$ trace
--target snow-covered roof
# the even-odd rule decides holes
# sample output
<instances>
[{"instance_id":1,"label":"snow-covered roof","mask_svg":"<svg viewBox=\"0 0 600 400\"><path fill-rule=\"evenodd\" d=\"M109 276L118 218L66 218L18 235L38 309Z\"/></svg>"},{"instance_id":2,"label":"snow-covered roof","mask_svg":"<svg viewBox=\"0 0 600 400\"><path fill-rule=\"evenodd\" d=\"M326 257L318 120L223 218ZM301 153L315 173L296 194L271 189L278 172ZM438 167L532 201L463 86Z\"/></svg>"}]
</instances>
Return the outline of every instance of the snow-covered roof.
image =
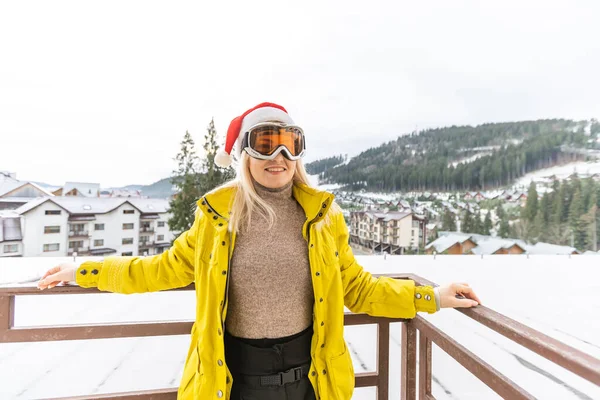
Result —
<instances>
[{"instance_id":1,"label":"snow-covered roof","mask_svg":"<svg viewBox=\"0 0 600 400\"><path fill-rule=\"evenodd\" d=\"M454 232L450 233L445 231L446 234L438 233L439 237L435 240L427 245L424 249L428 249L432 247L437 251L435 252L441 253L457 243L462 243L467 240L471 239L471 235L460 233Z\"/></svg>"},{"instance_id":2,"label":"snow-covered roof","mask_svg":"<svg viewBox=\"0 0 600 400\"><path fill-rule=\"evenodd\" d=\"M494 237L488 237L483 240L473 240L477 243L477 247L473 248L471 252L476 255L487 254L493 254L502 249L508 249L516 245L520 247L526 252L526 249L523 243L519 243L520 241L515 240L498 238Z\"/></svg>"},{"instance_id":3,"label":"snow-covered roof","mask_svg":"<svg viewBox=\"0 0 600 400\"><path fill-rule=\"evenodd\" d=\"M28 185L32 186L39 191L40 191L42 196L53 196L53 194L42 187L32 182L20 181L5 180L0 183L0 197L1 197L21 187Z\"/></svg>"},{"instance_id":4,"label":"snow-covered roof","mask_svg":"<svg viewBox=\"0 0 600 400\"><path fill-rule=\"evenodd\" d=\"M73 189L77 189L83 196L88 197L98 197L100 188L100 184L96 183L72 182L66 182L63 188L63 195L69 192Z\"/></svg>"},{"instance_id":5,"label":"snow-covered roof","mask_svg":"<svg viewBox=\"0 0 600 400\"><path fill-rule=\"evenodd\" d=\"M23 182L10 180L3 180L5 181L0 181L0 197L13 190L23 185Z\"/></svg>"},{"instance_id":6,"label":"snow-covered roof","mask_svg":"<svg viewBox=\"0 0 600 400\"><path fill-rule=\"evenodd\" d=\"M118 198L94 198L71 196L62 197L42 198L33 200L15 210L20 214L26 213L47 201L50 201L72 214L103 214L111 211L125 203L129 203L136 208L142 213L162 213L167 212L169 205L168 200L164 199Z\"/></svg>"},{"instance_id":7,"label":"snow-covered roof","mask_svg":"<svg viewBox=\"0 0 600 400\"><path fill-rule=\"evenodd\" d=\"M543 254L562 255L566 255L570 254L579 253L577 249L573 247L568 246L564 246L546 243L539 242L534 245L527 246L527 250L529 254Z\"/></svg>"},{"instance_id":8,"label":"snow-covered roof","mask_svg":"<svg viewBox=\"0 0 600 400\"><path fill-rule=\"evenodd\" d=\"M527 244L525 241L518 239L493 237L491 236L458 232L439 231L437 239L426 246L426 249L434 246L437 252L442 252L457 243L461 243L468 239L470 239L478 245L470 251L476 255L487 254L492 254L502 248L508 249L514 245L521 247L528 254L565 255L578 253L576 248L568 246L563 246L539 242L534 245Z\"/></svg>"},{"instance_id":9,"label":"snow-covered roof","mask_svg":"<svg viewBox=\"0 0 600 400\"><path fill-rule=\"evenodd\" d=\"M367 212L365 213L375 219L380 219L384 221L382 222L386 222L394 220L400 220L406 217L411 215L411 212L406 212L390 211L385 213L379 212Z\"/></svg>"}]
</instances>

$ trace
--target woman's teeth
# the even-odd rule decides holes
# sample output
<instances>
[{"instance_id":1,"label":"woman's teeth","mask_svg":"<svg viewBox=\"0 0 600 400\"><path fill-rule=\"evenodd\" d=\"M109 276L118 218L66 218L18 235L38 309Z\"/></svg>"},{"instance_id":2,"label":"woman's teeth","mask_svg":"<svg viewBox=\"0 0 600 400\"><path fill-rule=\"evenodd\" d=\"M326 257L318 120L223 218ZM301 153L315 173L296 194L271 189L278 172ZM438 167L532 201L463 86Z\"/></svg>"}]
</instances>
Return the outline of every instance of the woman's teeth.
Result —
<instances>
[{"instance_id":1,"label":"woman's teeth","mask_svg":"<svg viewBox=\"0 0 600 400\"><path fill-rule=\"evenodd\" d=\"M267 168L266 170L270 172L282 172L286 169L282 168Z\"/></svg>"}]
</instances>

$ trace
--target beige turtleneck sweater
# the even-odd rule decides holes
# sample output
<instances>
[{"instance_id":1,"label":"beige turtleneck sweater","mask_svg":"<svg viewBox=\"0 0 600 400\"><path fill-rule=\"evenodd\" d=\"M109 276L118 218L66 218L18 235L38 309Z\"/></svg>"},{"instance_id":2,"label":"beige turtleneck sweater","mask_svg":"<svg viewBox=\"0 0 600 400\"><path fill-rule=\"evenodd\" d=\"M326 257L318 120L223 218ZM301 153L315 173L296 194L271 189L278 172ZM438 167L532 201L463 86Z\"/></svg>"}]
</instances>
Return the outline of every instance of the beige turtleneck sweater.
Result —
<instances>
[{"instance_id":1,"label":"beige turtleneck sweater","mask_svg":"<svg viewBox=\"0 0 600 400\"><path fill-rule=\"evenodd\" d=\"M229 304L226 320L226 329L233 336L256 339L286 337L302 331L312 324L313 306L314 298L308 256L307 244L302 235L302 227L306 219L304 211L292 195L292 182L281 188L269 189L254 181L254 186L258 194L273 207L276 217L273 227L269 230L267 221L258 214L253 215L249 229L243 230L237 234L230 270Z\"/></svg>"}]
</instances>

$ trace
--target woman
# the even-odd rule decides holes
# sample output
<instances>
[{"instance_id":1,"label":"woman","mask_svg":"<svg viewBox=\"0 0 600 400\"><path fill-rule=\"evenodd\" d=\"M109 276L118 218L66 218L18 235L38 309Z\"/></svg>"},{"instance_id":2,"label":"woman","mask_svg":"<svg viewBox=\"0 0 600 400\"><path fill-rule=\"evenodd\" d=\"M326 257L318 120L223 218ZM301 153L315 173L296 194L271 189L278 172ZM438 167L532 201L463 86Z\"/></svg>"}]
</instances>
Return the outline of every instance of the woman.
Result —
<instances>
[{"instance_id":1,"label":"woman","mask_svg":"<svg viewBox=\"0 0 600 400\"><path fill-rule=\"evenodd\" d=\"M434 289L428 286L416 287L413 281L384 278L375 279L356 262L348 242L349 234L341 211L332 194L310 187L301 159L305 150L304 132L292 120L284 108L272 103L262 103L234 119L228 129L225 148L216 156L216 164L228 167L235 157L238 161L236 179L208 193L199 200L193 226L177 238L169 252L149 257L107 257L101 262L85 262L78 267L65 263L48 271L38 285L40 289L51 288L61 282L76 281L81 287L97 287L101 290L122 293L137 293L171 289L196 283L196 320L192 329L191 342L178 395L179 399L259 399L263 400L350 399L354 389L354 375L351 359L343 337L344 305L356 313L398 318L414 318L417 311L436 312L441 307L470 307L478 304L479 299L467 284L454 284Z\"/></svg>"}]
</instances>

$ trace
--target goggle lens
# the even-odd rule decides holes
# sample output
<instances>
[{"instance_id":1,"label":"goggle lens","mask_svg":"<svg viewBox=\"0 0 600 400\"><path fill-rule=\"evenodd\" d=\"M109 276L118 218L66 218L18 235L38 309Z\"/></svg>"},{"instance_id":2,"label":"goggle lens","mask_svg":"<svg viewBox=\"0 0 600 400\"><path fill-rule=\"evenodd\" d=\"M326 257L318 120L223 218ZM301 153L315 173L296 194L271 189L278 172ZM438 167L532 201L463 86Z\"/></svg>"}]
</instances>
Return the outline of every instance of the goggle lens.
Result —
<instances>
[{"instance_id":1,"label":"goggle lens","mask_svg":"<svg viewBox=\"0 0 600 400\"><path fill-rule=\"evenodd\" d=\"M273 125L267 125L254 128L249 133L249 146L255 151L264 155L271 155L281 146L285 146L292 156L298 156L303 150L303 133L301 129L292 126L284 127Z\"/></svg>"}]
</instances>

